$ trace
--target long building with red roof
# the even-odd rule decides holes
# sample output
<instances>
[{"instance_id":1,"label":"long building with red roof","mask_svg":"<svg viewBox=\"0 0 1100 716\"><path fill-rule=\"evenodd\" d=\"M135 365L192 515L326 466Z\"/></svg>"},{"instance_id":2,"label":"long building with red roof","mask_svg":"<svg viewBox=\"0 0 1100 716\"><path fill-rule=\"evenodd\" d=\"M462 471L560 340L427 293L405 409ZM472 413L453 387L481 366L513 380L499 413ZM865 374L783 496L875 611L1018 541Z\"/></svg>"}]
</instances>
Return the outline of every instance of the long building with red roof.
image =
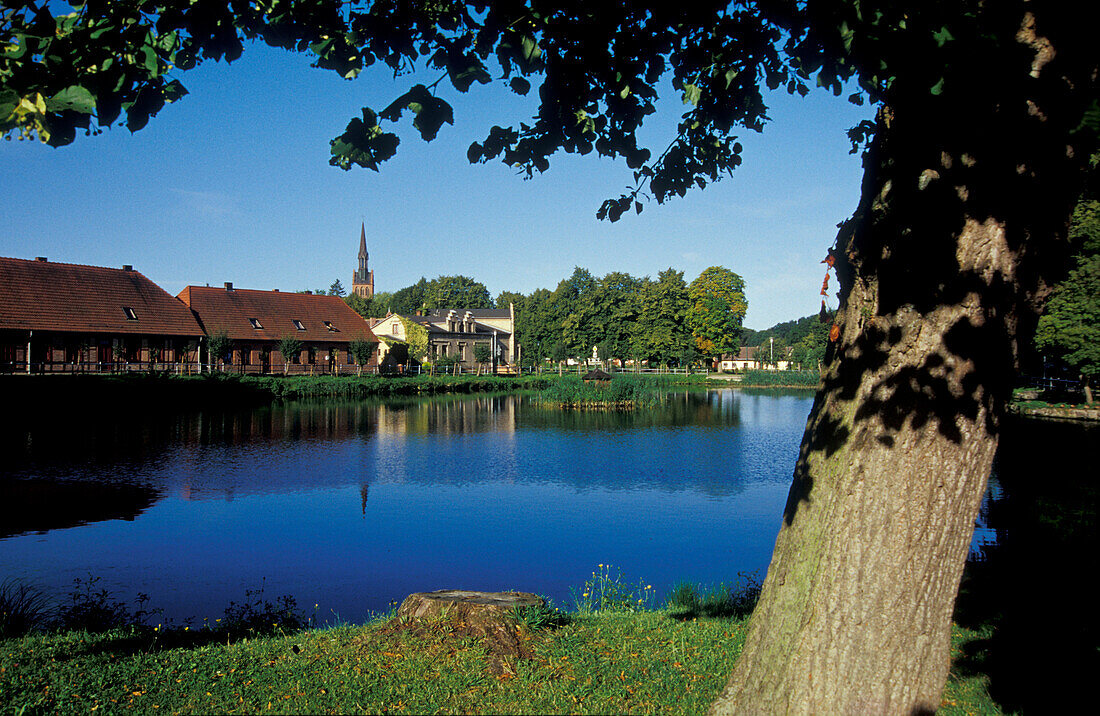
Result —
<instances>
[{"instance_id":1,"label":"long building with red roof","mask_svg":"<svg viewBox=\"0 0 1100 716\"><path fill-rule=\"evenodd\" d=\"M232 283L226 283L223 288L188 286L178 295L179 300L191 309L207 336L223 335L230 341L226 355L215 356L238 372L320 372L339 373L354 369L357 364L352 350L355 340L378 344L368 323L340 297L307 293L289 293L235 288ZM302 351L285 359L278 348L283 337L301 341ZM373 356L364 367L377 365Z\"/></svg>"},{"instance_id":2,"label":"long building with red roof","mask_svg":"<svg viewBox=\"0 0 1100 716\"><path fill-rule=\"evenodd\" d=\"M147 368L190 370L197 368L198 351L203 331L189 307L130 266L112 268L52 262L43 257L32 260L0 257L0 372L73 372Z\"/></svg>"}]
</instances>

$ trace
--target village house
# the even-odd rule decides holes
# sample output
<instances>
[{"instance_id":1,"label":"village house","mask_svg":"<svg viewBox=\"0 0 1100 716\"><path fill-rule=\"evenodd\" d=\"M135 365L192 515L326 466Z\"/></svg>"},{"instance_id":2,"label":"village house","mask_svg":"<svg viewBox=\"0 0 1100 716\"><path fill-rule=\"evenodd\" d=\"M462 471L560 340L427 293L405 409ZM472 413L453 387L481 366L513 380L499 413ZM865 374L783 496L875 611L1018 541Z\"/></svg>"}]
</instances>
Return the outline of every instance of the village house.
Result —
<instances>
[{"instance_id":1,"label":"village house","mask_svg":"<svg viewBox=\"0 0 1100 716\"><path fill-rule=\"evenodd\" d=\"M517 347L514 336L514 307L510 304L508 309L430 309L403 318L424 328L427 333L427 353L423 356L412 356L415 360L435 362L442 357L454 357L459 363L470 364L475 363L474 348L478 345L485 345L490 351L491 360L497 365L509 365L515 363ZM383 341L407 343L408 338L402 317L392 314L373 322L372 328Z\"/></svg>"},{"instance_id":2,"label":"village house","mask_svg":"<svg viewBox=\"0 0 1100 716\"><path fill-rule=\"evenodd\" d=\"M123 370L161 370L192 371L198 368L198 351L203 331L188 307L127 264L122 269L52 262L41 256L33 260L0 257L0 372L111 372Z\"/></svg>"},{"instance_id":3,"label":"village house","mask_svg":"<svg viewBox=\"0 0 1100 716\"><path fill-rule=\"evenodd\" d=\"M787 348L780 358L772 364L765 360L757 360L758 347L742 347L737 354L728 353L723 355L720 359L715 361L714 369L723 372L729 372L760 369L773 370L787 370L791 368L790 354L792 349Z\"/></svg>"},{"instance_id":4,"label":"village house","mask_svg":"<svg viewBox=\"0 0 1100 716\"><path fill-rule=\"evenodd\" d=\"M179 299L193 311L200 325L208 336L226 334L231 347L225 356L214 356L236 373L341 373L355 371L357 363L351 351L351 343L357 340L378 343L367 321L349 307L342 297L235 288L231 282L226 282L223 288L188 286L179 294ZM300 354L283 357L278 349L278 342L287 335L302 342ZM364 368L377 366L376 351Z\"/></svg>"},{"instance_id":5,"label":"village house","mask_svg":"<svg viewBox=\"0 0 1100 716\"><path fill-rule=\"evenodd\" d=\"M511 304L508 309L432 309L408 318L424 327L428 334L428 359L433 361L443 356L455 357L460 363L474 363L474 347L479 344L487 346L490 350L490 360L499 365L513 363L515 354L514 339L514 310Z\"/></svg>"}]
</instances>

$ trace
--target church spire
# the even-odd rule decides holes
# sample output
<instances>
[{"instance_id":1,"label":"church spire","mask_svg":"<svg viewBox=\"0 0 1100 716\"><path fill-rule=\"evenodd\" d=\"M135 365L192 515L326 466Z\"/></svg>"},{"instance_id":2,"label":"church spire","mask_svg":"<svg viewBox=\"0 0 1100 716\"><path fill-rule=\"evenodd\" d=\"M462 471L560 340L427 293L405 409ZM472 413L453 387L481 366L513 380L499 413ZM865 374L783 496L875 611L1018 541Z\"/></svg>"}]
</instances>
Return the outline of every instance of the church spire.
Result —
<instances>
[{"instance_id":1,"label":"church spire","mask_svg":"<svg viewBox=\"0 0 1100 716\"><path fill-rule=\"evenodd\" d=\"M369 298L373 296L374 292L374 282L373 271L369 271L365 234L365 221L361 225L360 246L358 256L358 268L353 274L353 293L365 298Z\"/></svg>"}]
</instances>

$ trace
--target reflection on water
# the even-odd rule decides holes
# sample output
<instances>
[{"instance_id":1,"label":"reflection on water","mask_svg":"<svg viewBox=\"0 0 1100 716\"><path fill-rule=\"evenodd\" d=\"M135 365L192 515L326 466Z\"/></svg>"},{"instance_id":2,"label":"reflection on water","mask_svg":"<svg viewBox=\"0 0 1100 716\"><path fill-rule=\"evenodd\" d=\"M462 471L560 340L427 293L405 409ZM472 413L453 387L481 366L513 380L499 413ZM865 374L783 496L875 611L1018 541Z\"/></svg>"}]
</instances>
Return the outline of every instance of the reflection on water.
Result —
<instances>
[{"instance_id":1,"label":"reflection on water","mask_svg":"<svg viewBox=\"0 0 1100 716\"><path fill-rule=\"evenodd\" d=\"M2 447L10 458L0 472L0 491L6 510L0 549L0 574L25 578L61 595L76 576L98 575L123 596L143 591L173 616L217 616L227 603L263 582L270 595L288 593L348 619L359 619L412 592L447 587L532 590L564 602L599 562L666 589L678 578L712 582L766 567L811 398L808 394L723 391L677 393L658 409L635 412L562 411L537 405L524 396L439 397L426 400L286 403L239 411L208 411L169 415L110 415L110 419L4 429Z\"/></svg>"},{"instance_id":2,"label":"reflection on water","mask_svg":"<svg viewBox=\"0 0 1100 716\"><path fill-rule=\"evenodd\" d=\"M30 532L43 533L51 530L71 528L103 520L133 520L153 504L159 495L156 490L143 485L113 484L86 481L70 482L41 478L0 481L0 539Z\"/></svg>"}]
</instances>

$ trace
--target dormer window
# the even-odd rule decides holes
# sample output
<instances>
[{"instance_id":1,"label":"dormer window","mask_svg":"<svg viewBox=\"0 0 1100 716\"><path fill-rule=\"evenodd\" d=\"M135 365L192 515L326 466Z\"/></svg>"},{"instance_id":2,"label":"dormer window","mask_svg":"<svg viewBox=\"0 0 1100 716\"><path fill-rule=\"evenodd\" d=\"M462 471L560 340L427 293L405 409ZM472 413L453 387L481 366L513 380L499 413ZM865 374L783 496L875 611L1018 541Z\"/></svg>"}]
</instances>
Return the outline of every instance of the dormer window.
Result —
<instances>
[{"instance_id":1,"label":"dormer window","mask_svg":"<svg viewBox=\"0 0 1100 716\"><path fill-rule=\"evenodd\" d=\"M300 331L305 331L306 329L304 325L300 320L296 319L292 319L292 322L295 328Z\"/></svg>"},{"instance_id":2,"label":"dormer window","mask_svg":"<svg viewBox=\"0 0 1100 716\"><path fill-rule=\"evenodd\" d=\"M253 329L262 329L263 327L261 323L258 319L254 318L248 318L249 321Z\"/></svg>"},{"instance_id":3,"label":"dormer window","mask_svg":"<svg viewBox=\"0 0 1100 716\"><path fill-rule=\"evenodd\" d=\"M329 321L323 321L323 323L326 329L331 332L336 332L337 330L335 326Z\"/></svg>"},{"instance_id":4,"label":"dormer window","mask_svg":"<svg viewBox=\"0 0 1100 716\"><path fill-rule=\"evenodd\" d=\"M122 309L128 320L139 320L135 312L132 308L127 306L123 306Z\"/></svg>"}]
</instances>

